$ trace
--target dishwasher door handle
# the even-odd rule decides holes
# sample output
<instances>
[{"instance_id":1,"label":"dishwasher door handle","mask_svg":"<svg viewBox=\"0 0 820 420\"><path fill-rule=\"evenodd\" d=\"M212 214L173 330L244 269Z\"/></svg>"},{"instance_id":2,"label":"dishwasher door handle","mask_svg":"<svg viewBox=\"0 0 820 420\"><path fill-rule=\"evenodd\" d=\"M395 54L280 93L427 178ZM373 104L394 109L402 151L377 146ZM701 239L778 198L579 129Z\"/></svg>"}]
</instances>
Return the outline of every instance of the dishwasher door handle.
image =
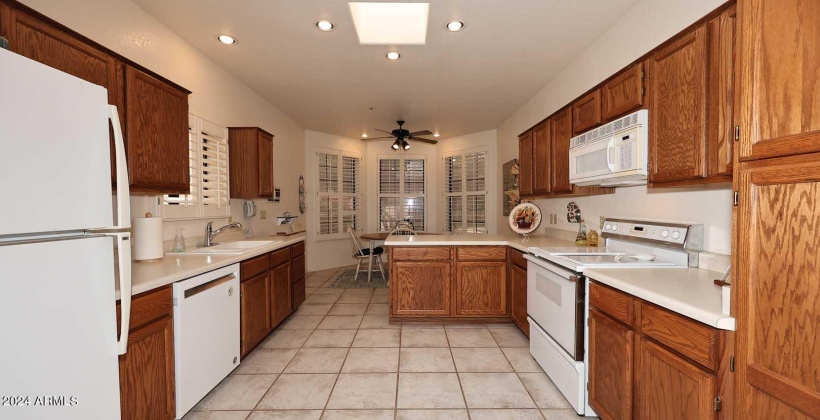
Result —
<instances>
[{"instance_id":1,"label":"dishwasher door handle","mask_svg":"<svg viewBox=\"0 0 820 420\"><path fill-rule=\"evenodd\" d=\"M208 290L219 285L232 280L236 278L236 274L229 274L206 283L197 286L190 289L184 291L184 298L186 299Z\"/></svg>"}]
</instances>

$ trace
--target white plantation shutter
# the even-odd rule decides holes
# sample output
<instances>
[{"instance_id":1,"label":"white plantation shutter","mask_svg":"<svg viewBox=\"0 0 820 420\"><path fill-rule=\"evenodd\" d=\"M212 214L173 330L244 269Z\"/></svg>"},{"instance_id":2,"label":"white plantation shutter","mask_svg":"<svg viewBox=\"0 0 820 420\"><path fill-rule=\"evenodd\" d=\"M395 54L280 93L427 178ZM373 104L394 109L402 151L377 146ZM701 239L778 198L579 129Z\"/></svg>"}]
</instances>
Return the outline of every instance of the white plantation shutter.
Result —
<instances>
[{"instance_id":1,"label":"white plantation shutter","mask_svg":"<svg viewBox=\"0 0 820 420\"><path fill-rule=\"evenodd\" d=\"M424 231L426 222L426 159L418 156L406 156L402 158L382 158L378 160L379 167L378 176L378 209L379 213L378 226L379 231L390 231L398 221L405 220L411 221L417 231Z\"/></svg>"},{"instance_id":2,"label":"white plantation shutter","mask_svg":"<svg viewBox=\"0 0 820 420\"><path fill-rule=\"evenodd\" d=\"M486 208L486 179L487 151L479 151L453 155L445 157L443 162L444 186L444 230L450 232L457 230L462 230L472 233L487 233Z\"/></svg>"},{"instance_id":3,"label":"white plantation shutter","mask_svg":"<svg viewBox=\"0 0 820 420\"><path fill-rule=\"evenodd\" d=\"M348 228L358 229L360 224L361 196L361 158L344 151L325 149L321 149L316 152L317 189L319 203L317 236L324 239L335 239L345 237Z\"/></svg>"},{"instance_id":4,"label":"white plantation shutter","mask_svg":"<svg viewBox=\"0 0 820 420\"><path fill-rule=\"evenodd\" d=\"M228 146L226 129L189 113L189 164L190 194L165 195L161 197L163 218L168 219L207 218L230 216L229 203Z\"/></svg>"}]
</instances>

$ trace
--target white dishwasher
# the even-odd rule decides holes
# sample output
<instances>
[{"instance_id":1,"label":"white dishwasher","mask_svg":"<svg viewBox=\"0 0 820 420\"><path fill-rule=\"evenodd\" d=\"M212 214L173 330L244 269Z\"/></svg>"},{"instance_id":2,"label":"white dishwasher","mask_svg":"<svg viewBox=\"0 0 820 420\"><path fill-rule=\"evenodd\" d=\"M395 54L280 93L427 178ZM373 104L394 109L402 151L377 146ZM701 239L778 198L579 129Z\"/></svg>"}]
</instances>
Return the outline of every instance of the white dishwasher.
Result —
<instances>
[{"instance_id":1,"label":"white dishwasher","mask_svg":"<svg viewBox=\"0 0 820 420\"><path fill-rule=\"evenodd\" d=\"M180 419L229 374L240 362L240 275L239 264L235 264L173 284L176 399L176 418Z\"/></svg>"}]
</instances>

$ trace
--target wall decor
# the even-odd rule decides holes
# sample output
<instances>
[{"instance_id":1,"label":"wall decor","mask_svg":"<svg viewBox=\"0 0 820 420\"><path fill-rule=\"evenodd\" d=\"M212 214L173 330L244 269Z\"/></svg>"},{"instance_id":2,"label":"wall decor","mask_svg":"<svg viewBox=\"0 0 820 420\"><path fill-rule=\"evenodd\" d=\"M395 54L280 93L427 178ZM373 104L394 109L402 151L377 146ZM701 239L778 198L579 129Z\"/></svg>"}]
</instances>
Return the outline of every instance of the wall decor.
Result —
<instances>
[{"instance_id":1,"label":"wall decor","mask_svg":"<svg viewBox=\"0 0 820 420\"><path fill-rule=\"evenodd\" d=\"M518 159L513 159L503 164L502 172L503 178L503 195L502 200L503 216L509 216L513 208L521 202L519 191L519 168Z\"/></svg>"},{"instance_id":2,"label":"wall decor","mask_svg":"<svg viewBox=\"0 0 820 420\"><path fill-rule=\"evenodd\" d=\"M532 203L520 203L511 212L509 216L509 226L514 232L526 236L537 229L541 222L541 211L539 207Z\"/></svg>"},{"instance_id":3,"label":"wall decor","mask_svg":"<svg viewBox=\"0 0 820 420\"><path fill-rule=\"evenodd\" d=\"M567 205L567 221L571 223L581 223L582 219L581 211L577 204L573 201Z\"/></svg>"},{"instance_id":4,"label":"wall decor","mask_svg":"<svg viewBox=\"0 0 820 420\"><path fill-rule=\"evenodd\" d=\"M305 197L306 195L304 177L300 174L298 187L299 195L299 210L302 215L306 212L306 204L305 200L307 199Z\"/></svg>"}]
</instances>

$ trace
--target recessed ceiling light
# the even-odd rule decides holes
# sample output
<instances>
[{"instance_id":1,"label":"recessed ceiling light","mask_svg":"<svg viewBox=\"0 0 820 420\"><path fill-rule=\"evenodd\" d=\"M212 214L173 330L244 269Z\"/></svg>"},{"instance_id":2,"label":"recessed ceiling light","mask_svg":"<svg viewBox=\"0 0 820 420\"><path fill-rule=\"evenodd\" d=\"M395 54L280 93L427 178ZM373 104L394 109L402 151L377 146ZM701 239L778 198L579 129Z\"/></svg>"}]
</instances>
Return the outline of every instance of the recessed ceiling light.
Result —
<instances>
[{"instance_id":1,"label":"recessed ceiling light","mask_svg":"<svg viewBox=\"0 0 820 420\"><path fill-rule=\"evenodd\" d=\"M440 135L439 133L435 133L433 136L437 138L441 136Z\"/></svg>"},{"instance_id":2,"label":"recessed ceiling light","mask_svg":"<svg viewBox=\"0 0 820 420\"><path fill-rule=\"evenodd\" d=\"M460 21L456 20L447 23L446 27L449 31L454 32L462 30L464 27L464 23Z\"/></svg>"},{"instance_id":3,"label":"recessed ceiling light","mask_svg":"<svg viewBox=\"0 0 820 420\"><path fill-rule=\"evenodd\" d=\"M426 43L429 9L429 3L381 2L350 2L349 7L359 40L361 45L422 45Z\"/></svg>"},{"instance_id":4,"label":"recessed ceiling light","mask_svg":"<svg viewBox=\"0 0 820 420\"><path fill-rule=\"evenodd\" d=\"M326 31L332 31L335 27L333 23L327 20L321 20L316 22L316 26L319 30Z\"/></svg>"},{"instance_id":5,"label":"recessed ceiling light","mask_svg":"<svg viewBox=\"0 0 820 420\"><path fill-rule=\"evenodd\" d=\"M366 133L364 133L360 136L363 138L367 138L368 136L368 134Z\"/></svg>"},{"instance_id":6,"label":"recessed ceiling light","mask_svg":"<svg viewBox=\"0 0 820 420\"><path fill-rule=\"evenodd\" d=\"M221 34L217 35L217 39L222 43L226 45L233 45L237 43L237 40L233 37L229 35Z\"/></svg>"},{"instance_id":7,"label":"recessed ceiling light","mask_svg":"<svg viewBox=\"0 0 820 420\"><path fill-rule=\"evenodd\" d=\"M386 55L386 56L389 60L393 60L393 61L397 60L401 58L401 55L397 52L388 52Z\"/></svg>"}]
</instances>

